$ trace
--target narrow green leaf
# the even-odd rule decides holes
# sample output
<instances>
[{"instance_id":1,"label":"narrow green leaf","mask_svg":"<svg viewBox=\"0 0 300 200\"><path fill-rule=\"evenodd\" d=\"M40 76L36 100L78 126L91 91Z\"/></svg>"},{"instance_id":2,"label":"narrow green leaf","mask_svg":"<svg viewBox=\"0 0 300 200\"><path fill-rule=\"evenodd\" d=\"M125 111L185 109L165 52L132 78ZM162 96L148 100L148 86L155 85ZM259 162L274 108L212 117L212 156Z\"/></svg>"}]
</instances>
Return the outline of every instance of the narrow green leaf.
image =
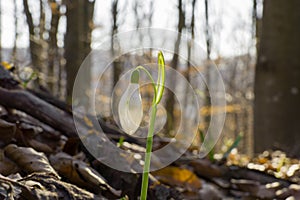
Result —
<instances>
[{"instance_id":1,"label":"narrow green leaf","mask_svg":"<svg viewBox=\"0 0 300 200\"><path fill-rule=\"evenodd\" d=\"M214 148L212 148L210 152L209 151L208 156L211 162L212 161L213 163L214 159ZM201 131L198 127L198 132L200 135L200 139L202 143L204 142L205 138L203 131Z\"/></svg>"},{"instance_id":2,"label":"narrow green leaf","mask_svg":"<svg viewBox=\"0 0 300 200\"><path fill-rule=\"evenodd\" d=\"M223 155L222 159L227 159L228 156L234 148L236 148L243 137L243 133L240 133L237 137L233 143Z\"/></svg>"},{"instance_id":3,"label":"narrow green leaf","mask_svg":"<svg viewBox=\"0 0 300 200\"><path fill-rule=\"evenodd\" d=\"M121 147L123 144L125 139L122 135L119 139L118 143L117 144L118 147Z\"/></svg>"}]
</instances>

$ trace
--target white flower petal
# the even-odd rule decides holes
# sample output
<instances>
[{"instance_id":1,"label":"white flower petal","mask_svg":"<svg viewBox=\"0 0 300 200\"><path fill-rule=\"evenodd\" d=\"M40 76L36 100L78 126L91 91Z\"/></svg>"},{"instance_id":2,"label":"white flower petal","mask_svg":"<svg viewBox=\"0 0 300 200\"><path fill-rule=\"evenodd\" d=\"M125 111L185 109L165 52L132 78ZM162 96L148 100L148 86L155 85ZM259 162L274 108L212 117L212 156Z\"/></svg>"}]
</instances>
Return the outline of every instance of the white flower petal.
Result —
<instances>
[{"instance_id":1,"label":"white flower petal","mask_svg":"<svg viewBox=\"0 0 300 200\"><path fill-rule=\"evenodd\" d=\"M134 134L139 127L142 120L143 115L142 100L139 91L139 85L134 83L130 83L128 87L122 96L119 103L118 110L118 111L121 127L126 133L131 135Z\"/></svg>"}]
</instances>

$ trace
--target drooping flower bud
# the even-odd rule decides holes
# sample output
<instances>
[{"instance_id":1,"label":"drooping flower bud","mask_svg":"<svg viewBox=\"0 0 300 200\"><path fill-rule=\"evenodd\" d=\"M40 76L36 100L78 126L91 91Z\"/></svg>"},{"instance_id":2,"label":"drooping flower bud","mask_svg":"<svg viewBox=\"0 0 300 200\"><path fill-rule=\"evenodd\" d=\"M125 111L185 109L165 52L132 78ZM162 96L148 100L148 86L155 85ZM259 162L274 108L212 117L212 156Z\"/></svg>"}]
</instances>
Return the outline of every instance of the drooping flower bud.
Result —
<instances>
[{"instance_id":1,"label":"drooping flower bud","mask_svg":"<svg viewBox=\"0 0 300 200\"><path fill-rule=\"evenodd\" d=\"M143 114L142 101L139 89L139 72L138 70L134 70L131 75L131 81L126 90L123 94L120 100L118 108L118 111L121 127L126 133L131 135L134 134L139 127L142 120Z\"/></svg>"}]
</instances>

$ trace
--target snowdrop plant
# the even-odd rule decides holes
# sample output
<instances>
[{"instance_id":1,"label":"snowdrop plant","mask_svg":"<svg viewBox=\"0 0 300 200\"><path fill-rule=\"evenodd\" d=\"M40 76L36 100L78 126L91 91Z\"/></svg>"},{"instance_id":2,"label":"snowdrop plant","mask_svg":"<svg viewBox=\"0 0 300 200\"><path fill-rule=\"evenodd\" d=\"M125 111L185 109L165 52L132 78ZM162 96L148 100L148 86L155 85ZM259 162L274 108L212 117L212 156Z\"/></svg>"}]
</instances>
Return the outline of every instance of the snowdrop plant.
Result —
<instances>
[{"instance_id":1,"label":"snowdrop plant","mask_svg":"<svg viewBox=\"0 0 300 200\"><path fill-rule=\"evenodd\" d=\"M162 97L164 89L165 79L165 63L163 55L161 51L158 54L158 78L155 84L153 78L148 70L142 66L139 66L135 68L131 75L131 79L130 83L128 87L122 96L120 100L118 108L118 112L120 120L120 124L123 130L127 133L131 135L136 132L142 120L143 114L142 101L139 89L139 74L140 70L144 71L149 78L152 84L154 93L154 97L152 102L151 111L150 121L148 131L146 145L146 150L144 166L143 170L142 183L141 193L140 200L146 200L147 196L148 184L152 147L153 141L154 129L157 107Z\"/></svg>"},{"instance_id":2,"label":"snowdrop plant","mask_svg":"<svg viewBox=\"0 0 300 200\"><path fill-rule=\"evenodd\" d=\"M139 126L142 120L143 114L142 101L141 96L139 90L139 72L138 70L134 70L131 75L131 81L126 90L122 96L119 103L118 110L120 121L121 126L122 128L126 133L131 135L135 133Z\"/></svg>"}]
</instances>

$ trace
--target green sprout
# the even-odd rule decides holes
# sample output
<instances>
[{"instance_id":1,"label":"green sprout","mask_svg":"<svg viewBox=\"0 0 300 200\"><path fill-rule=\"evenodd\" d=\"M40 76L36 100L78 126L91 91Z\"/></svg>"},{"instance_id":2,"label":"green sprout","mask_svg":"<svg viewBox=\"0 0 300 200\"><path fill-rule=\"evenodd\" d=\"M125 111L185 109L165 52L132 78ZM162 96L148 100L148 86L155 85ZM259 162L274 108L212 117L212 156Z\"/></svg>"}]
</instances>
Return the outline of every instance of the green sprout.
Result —
<instances>
[{"instance_id":1,"label":"green sprout","mask_svg":"<svg viewBox=\"0 0 300 200\"><path fill-rule=\"evenodd\" d=\"M117 144L118 147L122 147L123 143L124 143L124 139L125 139L122 135L119 139L118 143Z\"/></svg>"},{"instance_id":2,"label":"green sprout","mask_svg":"<svg viewBox=\"0 0 300 200\"><path fill-rule=\"evenodd\" d=\"M210 161L214 162L215 159L214 158L215 151L213 147L208 153L208 157ZM205 137L203 131L199 128L198 127L198 131L200 135L201 142L204 143Z\"/></svg>"},{"instance_id":3,"label":"green sprout","mask_svg":"<svg viewBox=\"0 0 300 200\"><path fill-rule=\"evenodd\" d=\"M227 158L233 149L237 147L243 137L243 133L240 133L236 138L232 144L231 144L227 150L223 155L222 160L227 159Z\"/></svg>"},{"instance_id":4,"label":"green sprout","mask_svg":"<svg viewBox=\"0 0 300 200\"><path fill-rule=\"evenodd\" d=\"M127 89L124 93L120 100L119 105L119 112L120 122L121 126L125 132L129 134L133 134L137 130L142 119L142 108L141 97L139 91L139 84L138 86L139 78L139 72L140 70L144 71L149 78L153 87L154 92L154 96L151 107L151 114L149 127L147 136L146 145L146 151L142 179L141 195L140 198L142 200L146 200L147 196L151 156L153 142L154 128L157 110L157 106L160 102L163 95L164 88L165 82L165 63L162 51L158 52L158 78L156 84L153 79L153 78L148 70L142 66L137 66L134 70L131 75L131 81Z\"/></svg>"}]
</instances>

